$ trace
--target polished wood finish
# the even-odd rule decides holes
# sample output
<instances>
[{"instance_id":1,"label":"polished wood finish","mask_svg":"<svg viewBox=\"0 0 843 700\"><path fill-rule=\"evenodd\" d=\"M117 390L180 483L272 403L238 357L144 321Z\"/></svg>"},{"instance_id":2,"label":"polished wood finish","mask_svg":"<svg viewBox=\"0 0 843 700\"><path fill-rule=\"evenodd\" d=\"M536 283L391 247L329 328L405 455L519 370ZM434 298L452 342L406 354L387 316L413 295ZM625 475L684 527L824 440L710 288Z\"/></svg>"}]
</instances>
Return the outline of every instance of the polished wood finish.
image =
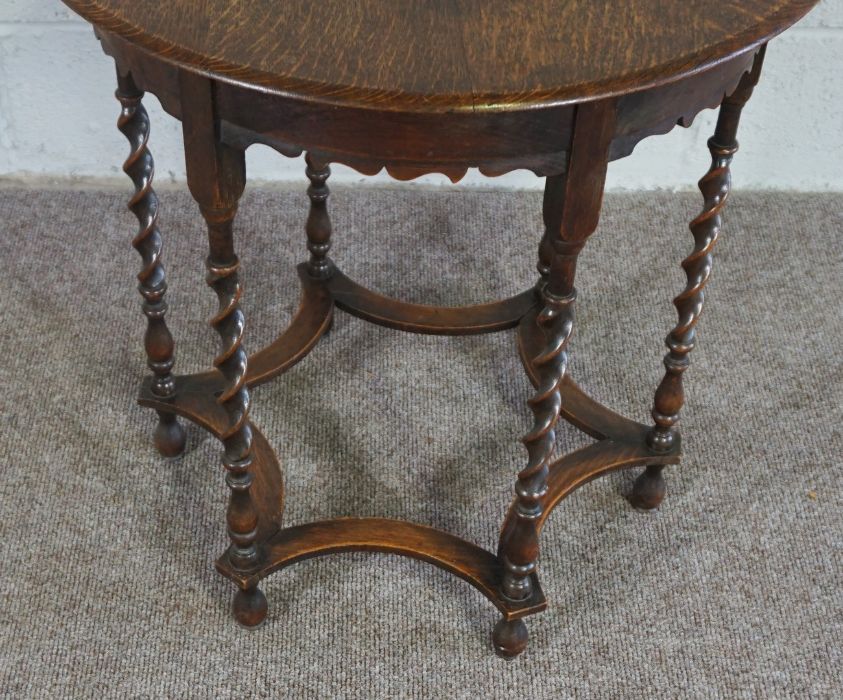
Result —
<instances>
[{"instance_id":1,"label":"polished wood finish","mask_svg":"<svg viewBox=\"0 0 843 700\"><path fill-rule=\"evenodd\" d=\"M440 0L436 2L215 0L172 0L154 8L129 0L64 0L94 25L103 48L117 62L120 127L132 146L125 168L136 188L130 206L141 224L134 242L143 259L140 287L148 320L146 348L153 374L142 385L140 403L160 413L156 441L163 454L180 453L185 439L176 415L207 429L221 441L229 495L227 518L230 545L217 562L217 569L237 585L232 612L239 623L253 629L265 620L269 606L258 585L263 578L302 559L351 550L386 552L430 562L466 580L490 600L502 614L491 638L497 653L511 658L526 649L528 633L524 618L547 607L539 582L539 536L552 510L577 488L613 470L645 466L629 498L637 508L655 508L665 496L662 468L679 462L681 446L677 423L684 399L682 387L728 191L739 116L759 77L767 42L810 10L815 0L742 0L714 5L706 0L645 0L612 4L573 0ZM517 480L495 554L449 533L418 524L374 518L347 518L283 526L284 490L279 459L249 416L250 388L289 370L315 347L331 326L335 307L372 323L415 333L465 335L517 328L518 350L535 392L529 403L535 423L523 440L529 457ZM703 212L691 223L695 249L683 263L689 282L675 301L680 320L667 339L666 375L654 394L653 427L629 420L587 396L567 373L567 354L573 330L577 257L597 225L608 162L628 155L643 138L690 124L701 110L721 106L717 129L709 143L713 166L699 184L705 199ZM523 167L546 178L536 286L510 299L472 306L444 308L389 299L348 279L329 258L332 234L327 183L332 163L344 163L368 175L384 169L399 180L439 171L457 182L471 166L493 176ZM239 261L234 246L233 223L245 182L245 149L262 143L289 157L306 153L309 211L304 225L308 257L298 268L303 293L297 315L271 344L246 358ZM220 303L211 323L221 340L212 369L193 375L172 375L174 343L165 322L164 276L147 117L140 101L144 91L156 94L165 110L183 122L188 184L209 229L208 281ZM597 440L567 455L555 456L555 426L561 417Z\"/></svg>"},{"instance_id":2,"label":"polished wood finish","mask_svg":"<svg viewBox=\"0 0 843 700\"><path fill-rule=\"evenodd\" d=\"M661 505L666 493L666 484L663 475L663 465L650 463L640 476L634 481L633 489L629 497L630 503L635 507L644 510L652 510Z\"/></svg>"},{"instance_id":3,"label":"polished wood finish","mask_svg":"<svg viewBox=\"0 0 843 700\"><path fill-rule=\"evenodd\" d=\"M148 320L144 341L149 366L155 376L150 387L157 397L172 398L175 390L173 375L175 344L165 320L168 307L165 298L167 286L164 268L161 262L163 243L158 224L159 200L153 188L154 161L147 146L150 132L149 118L142 102L143 92L139 90L130 76L117 74L118 86L116 96L121 105L118 127L130 143L130 152L122 168L134 183L135 191L128 206L138 220L139 228L131 243L142 257L142 268L138 276L138 288L143 300L142 310ZM154 444L163 457L175 457L183 453L186 442L186 434L172 413L166 410L159 410L159 420L154 435Z\"/></svg>"},{"instance_id":4,"label":"polished wood finish","mask_svg":"<svg viewBox=\"0 0 843 700\"><path fill-rule=\"evenodd\" d=\"M493 645L496 652L501 656L505 658L514 658L525 650L528 642L528 629L523 619L509 620L503 618L496 623L493 632Z\"/></svg>"},{"instance_id":5,"label":"polished wood finish","mask_svg":"<svg viewBox=\"0 0 843 700\"><path fill-rule=\"evenodd\" d=\"M438 335L466 335L496 332L517 326L524 315L536 306L538 302L535 291L531 289L505 300L484 304L462 307L440 307L408 303L388 298L358 285L340 272L336 270L328 285L337 307L353 315L378 325L409 332Z\"/></svg>"},{"instance_id":6,"label":"polished wood finish","mask_svg":"<svg viewBox=\"0 0 843 700\"><path fill-rule=\"evenodd\" d=\"M650 88L690 76L742 50L760 45L807 13L816 0L746 0L718 4L715 11L709 0L660 1L644 0L622 4L551 0L444 0L434 3L330 0L279 3L272 0L171 0L151 12L146 4L130 0L65 0L68 5L103 31L126 37L142 49L169 62L237 84L255 86L269 94L295 94L315 103L362 106L370 109L440 112L525 109L547 104L572 103Z\"/></svg>"},{"instance_id":7,"label":"polished wood finish","mask_svg":"<svg viewBox=\"0 0 843 700\"><path fill-rule=\"evenodd\" d=\"M338 518L333 520L313 522L283 529L264 543L265 555L263 567L249 574L243 573L231 565L227 554L217 562L217 569L244 589L254 587L258 581L274 572L297 562L322 555L352 551L372 551L402 555L426 561L456 575L472 585L496 605L505 620L513 620L545 610L546 602L537 579L534 578L531 597L520 601L513 601L500 594L500 583L503 571L498 559L493 553L446 532L433 528L404 521L380 518Z\"/></svg>"},{"instance_id":8,"label":"polished wood finish","mask_svg":"<svg viewBox=\"0 0 843 700\"><path fill-rule=\"evenodd\" d=\"M302 287L302 299L296 314L286 330L271 344L250 356L246 373L246 382L249 387L261 384L286 371L306 356L330 327L333 319L334 300L328 288L311 277L309 263L302 263L297 268Z\"/></svg>"},{"instance_id":9,"label":"polished wood finish","mask_svg":"<svg viewBox=\"0 0 843 700\"><path fill-rule=\"evenodd\" d=\"M245 318L240 306L242 288L239 277L240 264L234 250L233 225L239 199L245 187L245 154L218 142L213 111L213 87L211 81L195 74L183 73L181 77L182 94L189 97L194 109L185 112L182 118L189 189L197 202L208 229L209 249L207 282L217 295L219 306L210 323L220 336L220 349L213 363L224 379L223 388L215 400L227 412L227 426L219 437L223 445L223 464L230 493L227 515L228 532L231 542L227 555L233 566L240 571L253 571L260 565L257 537L259 517L252 490L254 480L252 431L249 419L250 394L246 383L247 357L243 344ZM266 615L266 604L260 604L263 594L251 589L239 592L234 601L234 615L242 626L254 627L261 623L260 610Z\"/></svg>"},{"instance_id":10,"label":"polished wood finish","mask_svg":"<svg viewBox=\"0 0 843 700\"><path fill-rule=\"evenodd\" d=\"M221 140L240 149L261 142L288 156L308 151L318 153L321 160L346 164L370 175L384 168L398 179L410 179L429 172L442 172L456 182L472 165L494 176L520 167L542 175L552 175L564 170L576 104L572 99L538 104L502 100L476 103L471 110L450 109L443 112L390 102L390 94L381 90L377 108L352 101L332 104L328 110L322 101L285 91L278 92L221 74L216 75L215 102ZM614 94L620 95L617 128L610 151L612 160L629 154L641 138L671 130L677 123L687 126L702 109L718 106L749 68L760 42L753 41L715 61L701 59L681 73L668 75L661 84L633 83ZM178 63L172 63L171 45L166 50L167 58L151 64L140 34L121 22L113 32L102 28L112 24L107 20L98 31L104 47L146 89L155 93L166 110L180 119L182 111ZM808 9L804 3L794 3L785 8L753 8L738 24L723 28L724 36L735 38L731 30L754 17L761 23L751 29L765 36L783 30L794 18ZM81 8L90 17L115 17L112 11L86 3ZM671 41L669 35L651 34L649 40L663 43ZM600 72L601 54L588 55ZM207 66L220 67L214 58L199 72L214 73ZM558 55L572 55L567 48ZM213 12L207 6L196 11ZM371 119L375 108L378 119ZM555 55L542 60L557 60Z\"/></svg>"},{"instance_id":11,"label":"polished wood finish","mask_svg":"<svg viewBox=\"0 0 843 700\"><path fill-rule=\"evenodd\" d=\"M587 103L578 107L568 166L563 181L549 180L550 185L559 185L545 199L545 221L548 226L540 248L540 256L546 256L547 272L540 289L543 307L535 319L544 334L544 341L539 351L529 359L538 379L536 394L528 402L534 417L534 427L522 440L528 452L528 465L517 475L515 517L502 532L499 553L506 570L502 585L502 594L511 599L520 600L529 597L539 552L539 522L543 514L542 501L548 490L547 480L549 467L556 441L554 427L561 410L560 386L567 370L567 346L573 330L573 308L576 297L574 282L577 257L585 242L597 227L608 160L608 154L616 119L616 101L610 100L596 103ZM495 640L496 646L502 646L502 640Z\"/></svg>"},{"instance_id":12,"label":"polished wood finish","mask_svg":"<svg viewBox=\"0 0 843 700\"><path fill-rule=\"evenodd\" d=\"M268 610L268 602L262 591L256 587L238 590L233 597L232 610L236 621L242 626L248 629L255 629L261 626L265 621Z\"/></svg>"},{"instance_id":13,"label":"polished wood finish","mask_svg":"<svg viewBox=\"0 0 843 700\"><path fill-rule=\"evenodd\" d=\"M678 437L668 450L656 455L647 443L651 427L621 416L587 396L567 373L559 385L561 417L598 441L555 460L548 467L546 492L541 499L541 514L536 519L536 526L539 531L554 508L575 490L596 478L612 471L646 465L661 470L664 466L678 464L681 453L681 441ZM545 341L534 312L524 317L518 329L519 354L528 376L535 387L539 385L540 378L532 358L538 357ZM506 533L511 528L516 516L514 502L510 509L502 532Z\"/></svg>"},{"instance_id":14,"label":"polished wood finish","mask_svg":"<svg viewBox=\"0 0 843 700\"><path fill-rule=\"evenodd\" d=\"M307 192L310 202L310 209L306 225L306 230L308 241L307 247L311 254L308 264L308 271L311 276L320 279L330 277L333 267L331 262L327 257L331 244L332 227L327 208L327 202L330 192L326 183L330 173L329 166L316 160L309 152L306 156L306 174L311 183Z\"/></svg>"},{"instance_id":15,"label":"polished wood finish","mask_svg":"<svg viewBox=\"0 0 843 700\"><path fill-rule=\"evenodd\" d=\"M725 99L720 111L714 136L707 142L713 161L708 172L698 183L705 201L703 211L689 224L695 243L693 252L681 263L687 277L686 288L673 300L680 320L667 337L668 352L664 359L666 372L656 391L652 413L655 426L648 436L648 444L656 452L668 452L678 437L676 426L684 401L683 376L690 363L689 354L696 343L696 329L703 307L706 286L712 271L712 252L720 234L722 223L721 213L725 206L731 189L730 165L738 149L737 132L741 113L759 80L766 46L756 56L752 70L744 75L737 89ZM634 486L630 501L636 506L645 509L656 508L664 498L665 490L661 465L651 465L639 478Z\"/></svg>"},{"instance_id":16,"label":"polished wood finish","mask_svg":"<svg viewBox=\"0 0 843 700\"><path fill-rule=\"evenodd\" d=\"M656 425L648 442L658 452L669 448L675 438L675 428L684 399L682 377L689 364L689 355L696 342L696 327L702 312L706 287L712 271L712 252L719 238L722 222L721 213L726 204L731 188L730 163L738 149L737 128L741 111L759 78L763 57L763 51L757 56L753 70L745 76L736 92L726 99L721 109L715 133L708 143L712 158L711 168L700 181L699 186L705 200L703 212L689 225L695 241L694 251L681 263L687 277L686 288L673 300L679 315L678 323L668 336L666 342L669 351L665 358L666 375L656 391L655 404L652 413Z\"/></svg>"},{"instance_id":17,"label":"polished wood finish","mask_svg":"<svg viewBox=\"0 0 843 700\"><path fill-rule=\"evenodd\" d=\"M172 402L166 403L151 392L149 379L142 385L138 401L142 406L157 409L167 406L169 410L201 427L220 439L229 432L230 418L227 409L216 400L225 385L225 378L218 373L184 375L176 377L176 393ZM250 423L252 446L252 462L250 470L253 480L250 491L257 514L257 541L262 542L276 533L280 527L284 508L284 490L282 470L278 458L263 434L254 424Z\"/></svg>"}]
</instances>

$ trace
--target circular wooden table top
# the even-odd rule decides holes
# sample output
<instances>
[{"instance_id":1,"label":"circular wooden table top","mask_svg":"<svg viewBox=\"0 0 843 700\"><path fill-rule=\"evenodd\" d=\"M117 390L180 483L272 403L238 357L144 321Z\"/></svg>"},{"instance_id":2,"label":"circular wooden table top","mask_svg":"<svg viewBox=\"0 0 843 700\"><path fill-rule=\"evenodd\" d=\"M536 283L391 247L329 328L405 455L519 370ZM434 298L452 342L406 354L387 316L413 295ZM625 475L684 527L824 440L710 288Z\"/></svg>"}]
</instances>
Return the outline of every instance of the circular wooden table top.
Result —
<instances>
[{"instance_id":1,"label":"circular wooden table top","mask_svg":"<svg viewBox=\"0 0 843 700\"><path fill-rule=\"evenodd\" d=\"M65 0L66 4L94 24L166 60L229 82L253 85L323 103L415 112L500 111L572 103L635 91L665 83L711 67L735 53L760 44L787 28L816 4L817 0L636 0L624 3L601 0L244 0L172 0L154 4L132 0Z\"/></svg>"}]
</instances>

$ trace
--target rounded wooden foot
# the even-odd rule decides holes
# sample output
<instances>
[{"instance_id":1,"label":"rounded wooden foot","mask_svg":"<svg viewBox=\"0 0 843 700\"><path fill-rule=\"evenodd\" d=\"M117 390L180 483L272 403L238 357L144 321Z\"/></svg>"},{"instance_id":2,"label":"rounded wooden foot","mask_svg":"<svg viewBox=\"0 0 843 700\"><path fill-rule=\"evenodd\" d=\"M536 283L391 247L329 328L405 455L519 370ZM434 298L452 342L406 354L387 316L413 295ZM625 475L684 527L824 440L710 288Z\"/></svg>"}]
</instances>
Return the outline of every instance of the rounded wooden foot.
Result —
<instances>
[{"instance_id":1,"label":"rounded wooden foot","mask_svg":"<svg viewBox=\"0 0 843 700\"><path fill-rule=\"evenodd\" d=\"M178 421L175 415L170 413L159 412L159 420L154 433L154 444L159 453L164 457L169 458L175 458L181 456L185 450L186 440L186 434L184 429Z\"/></svg>"},{"instance_id":2,"label":"rounded wooden foot","mask_svg":"<svg viewBox=\"0 0 843 700\"><path fill-rule=\"evenodd\" d=\"M632 492L629 498L631 504L636 508L647 510L651 510L657 508L662 502L664 498L666 490L666 486L664 478L662 474L663 467L659 466L649 466L635 481Z\"/></svg>"},{"instance_id":3,"label":"rounded wooden foot","mask_svg":"<svg viewBox=\"0 0 843 700\"><path fill-rule=\"evenodd\" d=\"M508 621L501 619L495 626L493 631L492 638L494 647L497 654L505 658L513 658L525 650L528 640L528 631L525 622L521 619Z\"/></svg>"},{"instance_id":4,"label":"rounded wooden foot","mask_svg":"<svg viewBox=\"0 0 843 700\"><path fill-rule=\"evenodd\" d=\"M235 619L240 625L248 629L256 629L262 625L267 615L268 607L267 599L259 588L255 587L254 588L243 590L238 590L235 594L233 598L232 608Z\"/></svg>"}]
</instances>

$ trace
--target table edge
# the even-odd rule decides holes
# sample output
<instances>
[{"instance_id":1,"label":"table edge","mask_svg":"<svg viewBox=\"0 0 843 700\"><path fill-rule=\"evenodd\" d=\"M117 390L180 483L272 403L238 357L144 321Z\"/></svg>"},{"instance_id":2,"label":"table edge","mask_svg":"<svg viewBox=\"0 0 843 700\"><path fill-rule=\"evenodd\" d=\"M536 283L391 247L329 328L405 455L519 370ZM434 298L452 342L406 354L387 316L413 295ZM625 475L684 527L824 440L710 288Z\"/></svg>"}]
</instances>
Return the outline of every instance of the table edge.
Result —
<instances>
[{"instance_id":1,"label":"table edge","mask_svg":"<svg viewBox=\"0 0 843 700\"><path fill-rule=\"evenodd\" d=\"M680 81L706 71L743 53L754 50L790 28L818 4L820 0L795 0L754 27L694 55L681 57L664 65L601 81L542 90L511 93L481 92L428 95L401 91L387 91L371 88L325 84L296 78L284 78L249 67L239 66L198 54L186 48L169 44L106 12L93 0L61 0L64 4L96 28L120 37L157 59L205 77L272 95L335 108L349 107L384 112L433 113L475 112L498 113L560 107L618 97L648 90Z\"/></svg>"}]
</instances>

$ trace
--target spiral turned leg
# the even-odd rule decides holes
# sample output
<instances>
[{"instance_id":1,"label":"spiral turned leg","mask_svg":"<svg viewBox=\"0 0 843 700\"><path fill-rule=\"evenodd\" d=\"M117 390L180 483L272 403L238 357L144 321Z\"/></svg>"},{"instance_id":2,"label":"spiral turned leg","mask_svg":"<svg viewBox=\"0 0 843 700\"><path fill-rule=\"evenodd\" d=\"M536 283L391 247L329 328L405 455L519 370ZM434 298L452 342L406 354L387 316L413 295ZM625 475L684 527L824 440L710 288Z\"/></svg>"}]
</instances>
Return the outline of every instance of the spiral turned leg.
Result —
<instances>
[{"instance_id":1,"label":"spiral turned leg","mask_svg":"<svg viewBox=\"0 0 843 700\"><path fill-rule=\"evenodd\" d=\"M555 426L562 408L561 386L567 371L568 359L567 348L573 331L576 296L574 282L579 253L598 225L611 144L615 131L617 104L613 99L580 105L576 111L567 167L564 173L547 177L543 203L544 234L539 247L538 268L540 278L536 288L541 305L536 321L544 337L543 349L531 361L537 390L528 403L534 418L533 428L522 440L528 452L528 465L518 474L515 489L515 501L500 537L498 556L502 571L500 594L512 601L527 601L533 593L533 577L536 572L539 553L539 532L547 497L549 468L555 447ZM524 621L503 618L494 629L493 641L496 651L505 656L515 656L526 647L528 636Z\"/></svg>"},{"instance_id":2,"label":"spiral turned leg","mask_svg":"<svg viewBox=\"0 0 843 700\"><path fill-rule=\"evenodd\" d=\"M537 319L545 334L546 344L543 352L532 360L540 380L536 393L528 402L534 417L534 427L522 440L528 452L528 464L518 475L516 486L516 520L512 531L501 548L505 570L501 590L510 599L523 600L532 594L531 576L535 571L539 548L537 521L542 515L542 497L546 494L548 469L555 446L555 425L561 409L560 387L567 368L567 345L572 333L574 320L573 307L577 292L571 290L566 296L556 296L546 286L542 292L544 307Z\"/></svg>"},{"instance_id":3,"label":"spiral turned leg","mask_svg":"<svg viewBox=\"0 0 843 700\"><path fill-rule=\"evenodd\" d=\"M536 393L528 402L534 417L533 429L522 439L528 453L528 464L518 475L515 488L516 500L514 523L502 536L499 552L504 571L501 586L502 595L516 601L528 599L533 593L532 576L535 572L539 553L539 522L543 513L542 499L547 494L547 476L555 445L555 425L560 415L561 405L560 386L567 370L567 347L573 329L576 292L568 282L553 278L551 272L551 279L540 288L544 306L536 319L545 334L545 348L533 361L539 381ZM500 620L493 632L493 641L496 651L503 656L512 657L524 651L528 638L527 628L523 620Z\"/></svg>"},{"instance_id":4,"label":"spiral turned leg","mask_svg":"<svg viewBox=\"0 0 843 700\"><path fill-rule=\"evenodd\" d=\"M258 519L257 512L251 493L253 478L250 468L252 464L252 435L249 420L249 391L246 385L247 356L242 346L244 316L239 303L242 293L239 277L239 261L234 254L220 258L212 243L212 251L207 263L207 282L216 292L219 302L218 312L211 321L221 340L220 351L213 362L225 379L225 388L217 399L227 412L229 420L228 428L221 436L224 448L223 460L230 497L227 512L228 530L231 542L228 552L228 556L234 568L244 572L252 571L260 564L256 542ZM233 605L234 616L239 623L249 628L258 626L266 616L267 601L258 587L236 592ZM210 229L212 240L230 239L232 222L235 211L225 212L203 212Z\"/></svg>"},{"instance_id":5,"label":"spiral turned leg","mask_svg":"<svg viewBox=\"0 0 843 700\"><path fill-rule=\"evenodd\" d=\"M245 319L240 303L243 292L239 275L240 264L234 248L233 224L246 181L244 150L229 147L219 141L212 82L203 76L184 71L178 76L182 100L191 106L182 116L188 186L207 225L209 252L207 260L207 282L218 298L218 310L210 322L220 338L219 351L213 363L223 377L223 387L216 399L227 415L227 428L219 433L223 448L222 461L230 494L226 516L230 545L225 555L232 569L244 574L253 573L262 563L262 553L257 545L258 511L253 495L254 484L252 431L249 417L250 395L246 382L247 355L243 347ZM233 602L233 613L238 622L247 627L257 627L267 614L266 600L255 584L236 592Z\"/></svg>"},{"instance_id":6,"label":"spiral turned leg","mask_svg":"<svg viewBox=\"0 0 843 700\"><path fill-rule=\"evenodd\" d=\"M142 258L142 268L138 276L138 288L143 298L142 310L148 320L144 343L149 366L153 373L151 389L156 396L167 399L175 395L175 385L172 373L174 362L174 341L165 321L167 306L165 295L167 287L164 268L161 262L162 238L158 225L159 202L153 188L154 162L147 145L150 131L149 117L142 104L143 92L137 88L130 75L123 76L118 73L118 88L115 94L122 107L117 126L129 141L130 153L123 166L136 188L128 206L139 222L139 229L132 242ZM183 453L186 441L185 432L173 413L158 411L159 421L154 433L154 445L164 457L176 457Z\"/></svg>"},{"instance_id":7,"label":"spiral turned leg","mask_svg":"<svg viewBox=\"0 0 843 700\"><path fill-rule=\"evenodd\" d=\"M707 142L713 161L708 172L698 183L704 198L703 211L689 224L695 243L692 253L681 263L687 277L686 287L674 300L678 315L678 323L666 338L667 352L664 361L666 372L656 391L652 413L655 425L648 436L648 446L656 453L663 453L672 449L678 441L677 425L684 402L683 375L690 363L689 355L696 343L696 328L703 309L706 285L710 277L712 268L712 251L720 235L723 211L731 189L730 165L738 148L737 131L742 110L758 81L765 51L762 47L756 58L752 70L746 74L734 93L725 99L720 111L714 136ZM665 485L661 466L651 465L636 479L630 499L633 505L645 509L655 509L664 499Z\"/></svg>"}]
</instances>

